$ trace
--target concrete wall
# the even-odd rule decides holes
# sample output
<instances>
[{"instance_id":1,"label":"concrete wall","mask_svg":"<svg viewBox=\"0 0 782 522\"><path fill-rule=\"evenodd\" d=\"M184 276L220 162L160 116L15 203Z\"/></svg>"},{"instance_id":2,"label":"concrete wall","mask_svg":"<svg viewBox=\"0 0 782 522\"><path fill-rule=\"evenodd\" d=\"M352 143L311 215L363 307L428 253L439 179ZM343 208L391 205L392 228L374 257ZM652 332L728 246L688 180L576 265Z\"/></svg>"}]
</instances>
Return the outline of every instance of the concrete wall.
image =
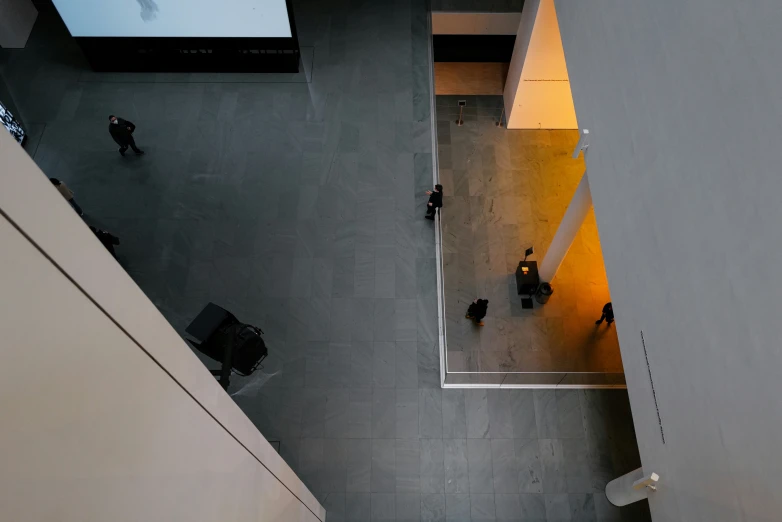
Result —
<instances>
[{"instance_id":1,"label":"concrete wall","mask_svg":"<svg viewBox=\"0 0 782 522\"><path fill-rule=\"evenodd\" d=\"M38 14L37 10L33 4L32 0L0 0L0 47L5 48L24 48Z\"/></svg>"},{"instance_id":2,"label":"concrete wall","mask_svg":"<svg viewBox=\"0 0 782 522\"><path fill-rule=\"evenodd\" d=\"M654 521L778 521L782 508L777 482L782 466L782 348L782 271L778 270L782 252L782 180L779 145L782 140L782 37L782 11L778 2L764 1L746 5L726 0L592 0L556 0L556 5L579 123L591 133L587 164L639 446L644 468L661 474L660 489L649 497ZM665 437L663 444L641 339L643 332Z\"/></svg>"},{"instance_id":3,"label":"concrete wall","mask_svg":"<svg viewBox=\"0 0 782 522\"><path fill-rule=\"evenodd\" d=\"M577 129L578 124L571 94L567 67L561 41L554 0L528 0L525 4L518 30L504 93L504 98L508 129Z\"/></svg>"},{"instance_id":4,"label":"concrete wall","mask_svg":"<svg viewBox=\"0 0 782 522\"><path fill-rule=\"evenodd\" d=\"M165 520L169 521L316 522L325 520L324 509L212 377L193 353L106 250L5 129L0 129L0 328L3 340L0 349L0 448L0 520L106 521Z\"/></svg>"}]
</instances>

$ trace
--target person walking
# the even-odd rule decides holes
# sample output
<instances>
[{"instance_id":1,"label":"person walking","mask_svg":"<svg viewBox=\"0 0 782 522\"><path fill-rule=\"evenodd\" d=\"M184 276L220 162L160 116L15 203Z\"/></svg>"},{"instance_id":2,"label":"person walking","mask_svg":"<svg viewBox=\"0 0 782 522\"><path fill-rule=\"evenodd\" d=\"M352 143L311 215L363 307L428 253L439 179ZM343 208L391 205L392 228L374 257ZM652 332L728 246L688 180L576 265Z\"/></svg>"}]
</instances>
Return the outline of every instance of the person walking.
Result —
<instances>
[{"instance_id":1,"label":"person walking","mask_svg":"<svg viewBox=\"0 0 782 522\"><path fill-rule=\"evenodd\" d=\"M438 184L434 186L434 191L426 191L426 194L430 196L427 205L427 212L425 218L428 219L433 220L438 208L442 208L442 185Z\"/></svg>"},{"instance_id":2,"label":"person walking","mask_svg":"<svg viewBox=\"0 0 782 522\"><path fill-rule=\"evenodd\" d=\"M133 133L136 127L132 122L110 115L109 118L110 122L109 131L114 141L120 146L119 152L123 157L129 146L138 155L144 154L144 151L139 149L136 145L133 137Z\"/></svg>"},{"instance_id":3,"label":"person walking","mask_svg":"<svg viewBox=\"0 0 782 522\"><path fill-rule=\"evenodd\" d=\"M79 216L83 216L83 211L79 205L75 202L73 191L63 182L56 178L50 178L51 183L54 185L61 194L69 203Z\"/></svg>"},{"instance_id":4,"label":"person walking","mask_svg":"<svg viewBox=\"0 0 782 522\"><path fill-rule=\"evenodd\" d=\"M112 256L116 259L116 254L113 246L120 244L119 238L104 230L92 226L89 227L106 249L110 252Z\"/></svg>"},{"instance_id":5,"label":"person walking","mask_svg":"<svg viewBox=\"0 0 782 522\"><path fill-rule=\"evenodd\" d=\"M595 322L596 325L600 325L605 318L608 325L614 322L614 314L611 301L604 305L600 319Z\"/></svg>"},{"instance_id":6,"label":"person walking","mask_svg":"<svg viewBox=\"0 0 782 522\"><path fill-rule=\"evenodd\" d=\"M476 299L469 305L467 313L465 317L472 320L479 326L484 326L483 318L486 316L489 301L485 299Z\"/></svg>"}]
</instances>

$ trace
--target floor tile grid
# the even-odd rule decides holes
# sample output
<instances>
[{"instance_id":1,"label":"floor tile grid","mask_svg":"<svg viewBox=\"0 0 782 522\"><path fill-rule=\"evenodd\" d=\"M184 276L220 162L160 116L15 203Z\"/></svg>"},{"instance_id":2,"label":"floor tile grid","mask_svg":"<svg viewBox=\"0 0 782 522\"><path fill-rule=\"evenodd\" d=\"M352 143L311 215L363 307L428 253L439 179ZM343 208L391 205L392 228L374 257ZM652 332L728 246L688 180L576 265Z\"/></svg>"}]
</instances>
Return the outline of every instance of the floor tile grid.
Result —
<instances>
[{"instance_id":1,"label":"floor tile grid","mask_svg":"<svg viewBox=\"0 0 782 522\"><path fill-rule=\"evenodd\" d=\"M241 85L165 84L125 87L110 83L78 83L84 65L60 23L42 8L28 50L13 55L2 72L31 126L43 130L34 160L49 174L68 180L92 222L119 232L121 262L179 331L207 301L214 300L264 328L271 351L263 369L247 379L236 378L228 392L267 438L279 440L281 454L326 507L329 520L541 520L562 514L563 495L583 514L617 520L626 515L609 507L601 492L604 482L639 465L625 392L578 392L587 444L572 436L577 426L573 397L549 397L526 390L440 390L437 372L435 260L431 224L419 218L432 177L424 56L425 12L423 4L403 0L384 2L296 2L301 42L316 48L312 85ZM138 140L148 150L145 158L119 158L100 124L108 111L126 116L139 125ZM570 493L582 486L586 459L594 491ZM411 55L399 54L398 43L409 41ZM561 476L572 458L577 474ZM537 415L545 421L539 433ZM60 38L58 45L41 45Z\"/></svg>"},{"instance_id":2,"label":"floor tile grid","mask_svg":"<svg viewBox=\"0 0 782 522\"><path fill-rule=\"evenodd\" d=\"M633 437L617 441L600 432L604 423L616 429L615 419L603 417L611 409L616 413L630 413L622 392L615 391L443 390L441 406L442 438L425 438L423 424L429 415L420 414L422 430L418 438L374 439L370 441L351 440L348 445L366 448L368 465L356 467L356 456L347 458L347 466L338 466L341 457L328 457L328 448L342 443L327 439L303 441L306 446L324 447L322 467L329 470L315 488L325 505L338 506L329 514L338 519L344 501L345 520L359 520L363 509L371 509L376 519L384 519L394 509L399 520L640 520L637 507L626 512L606 504L603 492L605 473L618 474L623 468L614 466L618 461L632 467L638 458ZM317 471L306 468L303 472L305 481L318 480ZM426 409L424 398L419 406Z\"/></svg>"},{"instance_id":3,"label":"floor tile grid","mask_svg":"<svg viewBox=\"0 0 782 522\"><path fill-rule=\"evenodd\" d=\"M595 328L594 322L604 302L610 299L592 213L588 218L554 281L555 294L546 306L524 311L515 290L514 271L527 246L535 246L534 259L541 260L583 171L583 166L568 157L577 134L570 131L507 131L484 121L465 122L462 128L438 115L438 149L441 179L451 187L444 198L443 221L444 280L449 372L605 372L621 374L622 368L615 332L609 327ZM477 296L488 298L490 302L485 328L477 329L462 316L467 305ZM438 107L453 100L447 97Z\"/></svg>"}]
</instances>

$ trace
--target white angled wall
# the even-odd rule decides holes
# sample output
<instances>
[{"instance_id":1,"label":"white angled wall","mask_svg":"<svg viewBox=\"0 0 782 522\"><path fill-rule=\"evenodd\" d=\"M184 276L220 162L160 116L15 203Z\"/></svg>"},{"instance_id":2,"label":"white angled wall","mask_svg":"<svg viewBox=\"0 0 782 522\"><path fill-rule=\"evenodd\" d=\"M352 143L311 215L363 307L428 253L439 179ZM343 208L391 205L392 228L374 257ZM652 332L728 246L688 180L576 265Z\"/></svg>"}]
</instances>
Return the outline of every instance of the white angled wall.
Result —
<instances>
[{"instance_id":1,"label":"white angled wall","mask_svg":"<svg viewBox=\"0 0 782 522\"><path fill-rule=\"evenodd\" d=\"M738 2L731 0L555 0L579 123L591 132L587 166L635 426L644 471L661 475L657 491L648 495L653 521L777 521L782 515L782 498L778 483L782 467L782 225L780 150L782 139L782 4L777 0ZM651 372L665 438L663 443L650 377Z\"/></svg>"},{"instance_id":2,"label":"white angled wall","mask_svg":"<svg viewBox=\"0 0 782 522\"><path fill-rule=\"evenodd\" d=\"M174 522L260 522L316 522L325 520L324 510L297 477L215 381L192 352L100 244L25 153L4 130L0 129L0 366L0 519L18 522L52 520L67 522L163 520Z\"/></svg>"},{"instance_id":3,"label":"white angled wall","mask_svg":"<svg viewBox=\"0 0 782 522\"><path fill-rule=\"evenodd\" d=\"M525 0L504 92L504 100L508 129L577 129L578 125L569 82L568 70L562 45L554 0Z\"/></svg>"}]
</instances>

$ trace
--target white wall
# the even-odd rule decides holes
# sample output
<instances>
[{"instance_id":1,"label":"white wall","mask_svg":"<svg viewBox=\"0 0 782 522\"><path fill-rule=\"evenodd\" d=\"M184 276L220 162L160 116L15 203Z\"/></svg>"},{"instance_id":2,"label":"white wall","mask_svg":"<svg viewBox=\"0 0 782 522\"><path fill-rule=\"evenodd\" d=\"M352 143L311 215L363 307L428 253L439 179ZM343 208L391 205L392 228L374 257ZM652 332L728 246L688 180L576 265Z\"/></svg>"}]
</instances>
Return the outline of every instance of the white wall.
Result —
<instances>
[{"instance_id":1,"label":"white wall","mask_svg":"<svg viewBox=\"0 0 782 522\"><path fill-rule=\"evenodd\" d=\"M527 0L524 5L504 92L504 99L508 129L577 129L578 124L571 94L567 67L560 37L558 22L553 0Z\"/></svg>"},{"instance_id":2,"label":"white wall","mask_svg":"<svg viewBox=\"0 0 782 522\"><path fill-rule=\"evenodd\" d=\"M506 120L514 110L514 101L520 86L522 76L522 72L529 46L534 26L541 0L525 0L518 28L511 60L508 71L507 78L504 90L504 104L506 112Z\"/></svg>"},{"instance_id":3,"label":"white wall","mask_svg":"<svg viewBox=\"0 0 782 522\"><path fill-rule=\"evenodd\" d=\"M782 179L779 150L782 139L782 39L780 2L764 1L745 4L722 0L592 0L557 0L557 9L580 126L590 129L588 170L639 446L644 469L661 474L659 489L649 499L654 521L779 521L782 501L777 482L782 468L782 271L778 270L782 252ZM639 332L643 331L665 436L663 445Z\"/></svg>"},{"instance_id":4,"label":"white wall","mask_svg":"<svg viewBox=\"0 0 782 522\"><path fill-rule=\"evenodd\" d=\"M188 347L116 263L19 146L3 129L0 138L0 326L3 338L0 350L0 448L0 520L27 520L92 521L119 520L315 522L326 518L323 508L210 375Z\"/></svg>"}]
</instances>

